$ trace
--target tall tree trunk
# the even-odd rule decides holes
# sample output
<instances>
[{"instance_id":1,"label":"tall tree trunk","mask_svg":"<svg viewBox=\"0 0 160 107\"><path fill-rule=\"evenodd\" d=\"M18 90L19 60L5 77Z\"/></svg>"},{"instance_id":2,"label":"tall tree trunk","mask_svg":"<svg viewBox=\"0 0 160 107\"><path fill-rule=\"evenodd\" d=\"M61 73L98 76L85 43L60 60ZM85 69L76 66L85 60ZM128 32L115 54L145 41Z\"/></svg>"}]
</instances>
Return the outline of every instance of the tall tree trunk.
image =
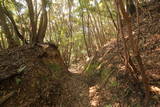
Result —
<instances>
[{"instance_id":1,"label":"tall tree trunk","mask_svg":"<svg viewBox=\"0 0 160 107\"><path fill-rule=\"evenodd\" d=\"M33 5L32 0L26 0L28 8L30 21L31 28L30 37L31 44L34 44L37 40L36 41L37 37L36 38L37 34L37 22L36 24L37 20L37 17L34 17L38 15L36 14L35 16L34 9ZM36 11L37 11L37 10L36 9Z\"/></svg>"},{"instance_id":2,"label":"tall tree trunk","mask_svg":"<svg viewBox=\"0 0 160 107\"><path fill-rule=\"evenodd\" d=\"M27 42L23 36L23 35L21 35L21 33L19 31L17 26L13 17L8 11L6 8L3 1L3 4L2 3L0 3L0 9L3 15L7 16L10 21L10 20L13 26L16 35L17 35L17 37L19 37L22 40L22 42L27 44ZM3 6L2 6L3 5Z\"/></svg>"},{"instance_id":3,"label":"tall tree trunk","mask_svg":"<svg viewBox=\"0 0 160 107\"><path fill-rule=\"evenodd\" d=\"M87 26L88 32L87 30L88 42L88 46L90 54L90 55L95 52L95 48L93 46L93 42L92 41L94 40L91 34L90 29L91 31L90 26L90 19L89 10L87 8L87 22L86 20L87 24Z\"/></svg>"},{"instance_id":4,"label":"tall tree trunk","mask_svg":"<svg viewBox=\"0 0 160 107\"><path fill-rule=\"evenodd\" d=\"M97 3L98 16L97 18L99 26L99 29L102 40L102 42L101 40L102 44L103 46L106 42L106 39L104 31L104 26L102 21L102 17L99 5L98 6L98 2L99 1L95 0L96 5Z\"/></svg>"},{"instance_id":5,"label":"tall tree trunk","mask_svg":"<svg viewBox=\"0 0 160 107\"><path fill-rule=\"evenodd\" d=\"M140 71L142 78L143 83L145 90L144 106L145 107L147 107L149 102L150 92L149 93L150 89L148 83L148 79L145 72L144 67L141 56L140 55L140 51L137 49L139 49L138 47L138 43L139 42L135 41L135 38L133 34L132 35L132 31L131 20L129 16L125 11L124 6L122 0L119 0L119 6L123 16L127 23L127 30L129 31L127 31L130 43L131 43L131 48L135 57L136 61L137 60Z\"/></svg>"},{"instance_id":6,"label":"tall tree trunk","mask_svg":"<svg viewBox=\"0 0 160 107\"><path fill-rule=\"evenodd\" d=\"M81 11L81 19L83 32L83 36L86 48L87 52L87 55L90 56L91 56L89 50L87 41L86 37L86 33L84 19L84 11L80 0L79 0Z\"/></svg>"},{"instance_id":7,"label":"tall tree trunk","mask_svg":"<svg viewBox=\"0 0 160 107\"><path fill-rule=\"evenodd\" d=\"M1 36L2 48L5 48L5 43L2 31L0 34Z\"/></svg>"},{"instance_id":8,"label":"tall tree trunk","mask_svg":"<svg viewBox=\"0 0 160 107\"><path fill-rule=\"evenodd\" d=\"M9 28L7 22L6 18L1 9L0 10L0 25L2 29L2 30L4 33L7 39L8 44L8 48L12 48L17 46L17 44L15 40L14 40Z\"/></svg>"},{"instance_id":9,"label":"tall tree trunk","mask_svg":"<svg viewBox=\"0 0 160 107\"><path fill-rule=\"evenodd\" d=\"M42 12L40 20L39 30L38 31L37 38L38 42L43 42L46 32L47 28L48 20L47 16L46 5L47 5L45 0L41 0L42 4Z\"/></svg>"},{"instance_id":10,"label":"tall tree trunk","mask_svg":"<svg viewBox=\"0 0 160 107\"><path fill-rule=\"evenodd\" d=\"M97 23L95 21L97 20L95 19L93 14L91 14L91 21L90 19L92 26L92 30L96 40L97 45L96 43L97 47L98 45L98 50L101 46L101 41L98 34L96 33L98 33L98 29L95 23Z\"/></svg>"},{"instance_id":11,"label":"tall tree trunk","mask_svg":"<svg viewBox=\"0 0 160 107\"><path fill-rule=\"evenodd\" d=\"M113 23L116 30L118 30L118 28L112 14L110 9L106 1L107 0L103 0L106 7L112 20L112 24Z\"/></svg>"}]
</instances>

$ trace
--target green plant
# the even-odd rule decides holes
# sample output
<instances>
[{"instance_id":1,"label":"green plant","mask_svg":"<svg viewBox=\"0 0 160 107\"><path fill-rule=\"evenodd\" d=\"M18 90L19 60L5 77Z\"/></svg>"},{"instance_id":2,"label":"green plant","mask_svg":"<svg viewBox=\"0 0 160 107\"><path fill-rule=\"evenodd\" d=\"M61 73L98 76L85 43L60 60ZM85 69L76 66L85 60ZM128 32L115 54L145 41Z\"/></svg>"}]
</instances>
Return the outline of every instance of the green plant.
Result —
<instances>
[{"instance_id":1,"label":"green plant","mask_svg":"<svg viewBox=\"0 0 160 107\"><path fill-rule=\"evenodd\" d=\"M56 64L48 64L49 69L53 70L54 71L60 71L62 67L60 65Z\"/></svg>"},{"instance_id":2,"label":"green plant","mask_svg":"<svg viewBox=\"0 0 160 107\"><path fill-rule=\"evenodd\" d=\"M94 74L94 72L99 65L98 63L94 63L89 65L88 65L85 71L86 73L90 74Z\"/></svg>"},{"instance_id":3,"label":"green plant","mask_svg":"<svg viewBox=\"0 0 160 107\"><path fill-rule=\"evenodd\" d=\"M112 107L112 105L110 103L109 105L105 105L104 107Z\"/></svg>"},{"instance_id":4,"label":"green plant","mask_svg":"<svg viewBox=\"0 0 160 107\"><path fill-rule=\"evenodd\" d=\"M19 85L22 81L20 78L15 78L16 84Z\"/></svg>"},{"instance_id":5,"label":"green plant","mask_svg":"<svg viewBox=\"0 0 160 107\"><path fill-rule=\"evenodd\" d=\"M25 65L21 65L19 69L16 71L19 73L23 72L25 70L26 66Z\"/></svg>"},{"instance_id":6,"label":"green plant","mask_svg":"<svg viewBox=\"0 0 160 107\"><path fill-rule=\"evenodd\" d=\"M111 84L112 87L115 87L119 85L120 84L116 81L112 81Z\"/></svg>"}]
</instances>

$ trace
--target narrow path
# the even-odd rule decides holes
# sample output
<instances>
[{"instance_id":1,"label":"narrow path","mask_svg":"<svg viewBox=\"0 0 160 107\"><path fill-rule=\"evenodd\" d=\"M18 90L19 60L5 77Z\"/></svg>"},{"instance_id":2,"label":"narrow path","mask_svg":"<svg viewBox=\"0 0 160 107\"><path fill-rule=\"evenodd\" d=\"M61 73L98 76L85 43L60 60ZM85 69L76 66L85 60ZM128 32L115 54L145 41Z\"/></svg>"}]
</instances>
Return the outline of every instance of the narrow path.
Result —
<instances>
[{"instance_id":1,"label":"narrow path","mask_svg":"<svg viewBox=\"0 0 160 107\"><path fill-rule=\"evenodd\" d=\"M83 67L84 63L80 62L76 64L72 64L69 68L69 71L72 73L81 74L83 71Z\"/></svg>"},{"instance_id":2,"label":"narrow path","mask_svg":"<svg viewBox=\"0 0 160 107\"><path fill-rule=\"evenodd\" d=\"M97 90L98 90L99 87L96 85L94 86L88 87L89 89L88 88L89 94L89 98L91 107L98 107L99 103L99 100L100 96ZM69 71L76 74L81 74L83 72L83 68L84 64L81 62L82 63L73 64L70 66Z\"/></svg>"}]
</instances>

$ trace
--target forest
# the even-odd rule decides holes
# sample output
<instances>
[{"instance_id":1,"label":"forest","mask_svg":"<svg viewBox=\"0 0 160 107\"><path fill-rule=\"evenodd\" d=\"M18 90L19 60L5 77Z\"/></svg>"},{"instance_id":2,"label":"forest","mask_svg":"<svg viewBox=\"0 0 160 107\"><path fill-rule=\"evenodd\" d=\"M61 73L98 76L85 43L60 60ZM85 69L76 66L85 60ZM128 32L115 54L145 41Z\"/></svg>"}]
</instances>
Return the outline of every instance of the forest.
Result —
<instances>
[{"instance_id":1,"label":"forest","mask_svg":"<svg viewBox=\"0 0 160 107\"><path fill-rule=\"evenodd\" d=\"M0 107L160 107L160 0L0 0Z\"/></svg>"}]
</instances>

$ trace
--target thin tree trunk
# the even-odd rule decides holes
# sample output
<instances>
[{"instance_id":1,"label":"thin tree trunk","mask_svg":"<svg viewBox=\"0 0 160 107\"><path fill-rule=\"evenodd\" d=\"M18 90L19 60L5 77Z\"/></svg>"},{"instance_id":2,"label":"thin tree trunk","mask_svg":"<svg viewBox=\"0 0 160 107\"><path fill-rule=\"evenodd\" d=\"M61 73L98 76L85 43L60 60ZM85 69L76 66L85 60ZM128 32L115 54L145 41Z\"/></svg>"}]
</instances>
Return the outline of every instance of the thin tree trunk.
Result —
<instances>
[{"instance_id":1,"label":"thin tree trunk","mask_svg":"<svg viewBox=\"0 0 160 107\"><path fill-rule=\"evenodd\" d=\"M138 41L134 41L134 38L132 34L132 30L131 21L128 15L125 11L124 6L122 0L119 0L119 4L121 12L122 12L123 16L127 23L128 33L129 38L131 45L132 43L131 47L133 51L133 53L138 63L138 64L142 78L143 84L145 88L145 94L144 103L144 107L147 107L148 105L149 98L150 94L149 90L150 90L148 83L147 74L146 76L145 72L141 56L140 57L140 53L138 49L138 43L135 43ZM134 44L136 45L133 45Z\"/></svg>"},{"instance_id":2,"label":"thin tree trunk","mask_svg":"<svg viewBox=\"0 0 160 107\"><path fill-rule=\"evenodd\" d=\"M19 31L17 26L13 17L8 11L5 6L3 2L3 8L1 3L0 5L0 9L2 13L3 11L3 14L7 16L11 22L15 31L15 32L18 38L19 37L22 41L22 42L27 44L27 42L23 36L24 35L21 35Z\"/></svg>"},{"instance_id":3,"label":"thin tree trunk","mask_svg":"<svg viewBox=\"0 0 160 107\"><path fill-rule=\"evenodd\" d=\"M106 7L109 13L113 23L116 30L118 30L118 28L112 14L106 1L107 0L103 0Z\"/></svg>"},{"instance_id":4,"label":"thin tree trunk","mask_svg":"<svg viewBox=\"0 0 160 107\"><path fill-rule=\"evenodd\" d=\"M51 10L49 8L48 14L48 18L49 30L49 41L52 41L52 32L51 19Z\"/></svg>"},{"instance_id":5,"label":"thin tree trunk","mask_svg":"<svg viewBox=\"0 0 160 107\"><path fill-rule=\"evenodd\" d=\"M98 19L97 17L99 25L99 29L102 40L102 44L103 46L106 42L106 39L104 31L104 25L103 25L101 13L97 0L95 0L95 1L97 5L98 15Z\"/></svg>"},{"instance_id":6,"label":"thin tree trunk","mask_svg":"<svg viewBox=\"0 0 160 107\"><path fill-rule=\"evenodd\" d=\"M95 26L93 20L92 19L93 15L91 18L92 29L94 36L95 34L96 43L97 41L98 50L101 46L101 42L98 36L97 37L97 32L95 31L95 27L96 29L97 30L96 26Z\"/></svg>"},{"instance_id":7,"label":"thin tree trunk","mask_svg":"<svg viewBox=\"0 0 160 107\"><path fill-rule=\"evenodd\" d=\"M30 26L31 27L31 32L30 32L30 40L33 45L37 40L36 40L37 39L37 24L36 25L37 17L35 18L35 12L34 12L34 7L33 6L32 0L26 0L27 3L28 9L29 10ZM37 10L36 10L37 11ZM37 16L37 15L36 16Z\"/></svg>"},{"instance_id":8,"label":"thin tree trunk","mask_svg":"<svg viewBox=\"0 0 160 107\"><path fill-rule=\"evenodd\" d=\"M4 39L3 34L4 33L1 33L1 37L2 41L1 39L2 43L2 48L6 48Z\"/></svg>"},{"instance_id":9,"label":"thin tree trunk","mask_svg":"<svg viewBox=\"0 0 160 107\"><path fill-rule=\"evenodd\" d=\"M83 36L86 48L87 52L87 55L90 56L90 54L87 41L86 38L85 24L84 21L84 13L83 8L81 4L81 1L79 0L80 5L81 9L81 19L83 32Z\"/></svg>"},{"instance_id":10,"label":"thin tree trunk","mask_svg":"<svg viewBox=\"0 0 160 107\"><path fill-rule=\"evenodd\" d=\"M17 46L17 44L15 40L13 38L13 36L12 36L8 26L7 21L5 17L5 16L1 10L0 11L0 24L3 32L4 32L7 39L8 44L8 48L12 48Z\"/></svg>"},{"instance_id":11,"label":"thin tree trunk","mask_svg":"<svg viewBox=\"0 0 160 107\"><path fill-rule=\"evenodd\" d=\"M39 30L38 31L37 38L38 42L43 42L46 32L48 23L47 13L46 9L46 5L47 5L45 0L41 0L42 4L42 12L40 20Z\"/></svg>"},{"instance_id":12,"label":"thin tree trunk","mask_svg":"<svg viewBox=\"0 0 160 107\"><path fill-rule=\"evenodd\" d=\"M91 42L92 40L90 29L90 17L88 9L87 10L87 23L88 33L87 31L88 35L88 40L89 44L88 42L89 46L89 51L91 55L92 51L96 52L95 51L95 49L93 47L93 42Z\"/></svg>"}]
</instances>

